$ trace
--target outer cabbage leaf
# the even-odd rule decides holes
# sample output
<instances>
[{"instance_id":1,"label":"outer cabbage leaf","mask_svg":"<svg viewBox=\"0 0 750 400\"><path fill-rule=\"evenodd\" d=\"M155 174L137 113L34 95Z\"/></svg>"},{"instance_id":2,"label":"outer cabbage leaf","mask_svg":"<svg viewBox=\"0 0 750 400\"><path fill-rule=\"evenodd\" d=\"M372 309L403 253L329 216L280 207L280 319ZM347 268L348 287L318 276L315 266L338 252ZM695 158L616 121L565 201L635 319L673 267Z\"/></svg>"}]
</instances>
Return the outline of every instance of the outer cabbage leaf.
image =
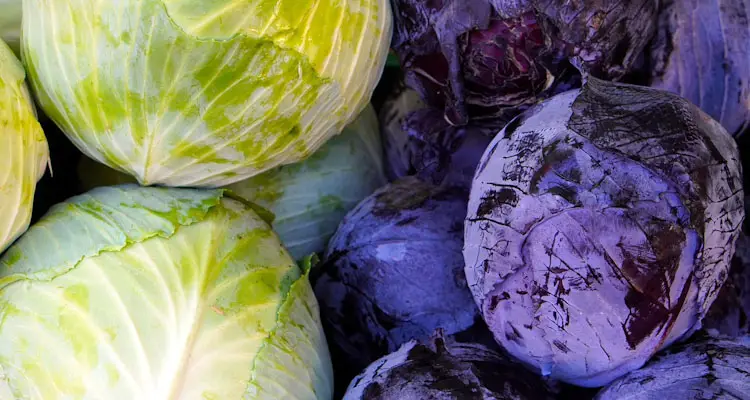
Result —
<instances>
[{"instance_id":1,"label":"outer cabbage leaf","mask_svg":"<svg viewBox=\"0 0 750 400\"><path fill-rule=\"evenodd\" d=\"M87 156L136 177L143 185L160 184L171 186L221 186L239 181L276 167L304 159L353 120L365 107L385 64L392 27L390 7L387 0L258 1L232 0L127 0L123 1L95 0L30 0L24 2L25 17L22 46L31 81L43 109Z\"/></svg>"},{"instance_id":2,"label":"outer cabbage leaf","mask_svg":"<svg viewBox=\"0 0 750 400\"><path fill-rule=\"evenodd\" d=\"M739 135L750 125L750 4L745 0L662 0L657 34L650 49L648 71L651 86L674 92L692 102L723 125L730 134Z\"/></svg>"},{"instance_id":3,"label":"outer cabbage leaf","mask_svg":"<svg viewBox=\"0 0 750 400\"><path fill-rule=\"evenodd\" d=\"M272 225L284 245L294 258L299 260L315 252L321 253L346 213L377 189L386 183L382 157L383 152L377 118L372 107L368 106L362 114L339 135L329 141L309 158L301 162L276 168L257 176L225 187L238 196L263 206L275 215ZM84 157L79 166L79 175L85 189L103 186L134 182L134 178L111 169Z\"/></svg>"},{"instance_id":4,"label":"outer cabbage leaf","mask_svg":"<svg viewBox=\"0 0 750 400\"><path fill-rule=\"evenodd\" d=\"M477 170L468 207L464 253L468 283L496 340L511 354L544 375L581 386L601 386L644 364L656 352L696 330L724 283L744 215L741 166L736 143L721 125L684 99L667 92L646 87L618 84L591 78L582 89L558 95L510 123L494 138Z\"/></svg>"},{"instance_id":5,"label":"outer cabbage leaf","mask_svg":"<svg viewBox=\"0 0 750 400\"><path fill-rule=\"evenodd\" d=\"M49 151L46 139L37 118L33 103L25 83L25 73L21 64L6 44L0 39L0 254L14 240L27 229L30 221L37 181L41 178L49 161Z\"/></svg>"},{"instance_id":6,"label":"outer cabbage leaf","mask_svg":"<svg viewBox=\"0 0 750 400\"><path fill-rule=\"evenodd\" d=\"M481 345L472 343L459 343L449 339L445 340L440 332L434 337L421 343L414 341L407 342L396 351L374 362L363 372L352 381L343 400L382 400L427 399L442 400L465 399L541 400L554 398L549 387L537 376L510 362L495 352Z\"/></svg>"},{"instance_id":7,"label":"outer cabbage leaf","mask_svg":"<svg viewBox=\"0 0 750 400\"><path fill-rule=\"evenodd\" d=\"M266 222L252 212L252 205L226 197L222 191L145 188L129 185L97 189L56 206L0 259L0 385L0 392L12 393L13 398L49 400L75 398L83 400L104 399L329 399L331 394L331 366L318 315L318 308L305 271L296 266Z\"/></svg>"},{"instance_id":8,"label":"outer cabbage leaf","mask_svg":"<svg viewBox=\"0 0 750 400\"><path fill-rule=\"evenodd\" d=\"M675 399L746 399L750 390L750 343L747 338L735 340L706 340L691 344L675 346L657 356L644 367L614 382L596 396L596 400L616 400L635 399L652 400Z\"/></svg>"},{"instance_id":9,"label":"outer cabbage leaf","mask_svg":"<svg viewBox=\"0 0 750 400\"><path fill-rule=\"evenodd\" d=\"M19 54L20 46L20 38L22 15L22 0L0 0L0 40L4 40L17 55Z\"/></svg>"}]
</instances>

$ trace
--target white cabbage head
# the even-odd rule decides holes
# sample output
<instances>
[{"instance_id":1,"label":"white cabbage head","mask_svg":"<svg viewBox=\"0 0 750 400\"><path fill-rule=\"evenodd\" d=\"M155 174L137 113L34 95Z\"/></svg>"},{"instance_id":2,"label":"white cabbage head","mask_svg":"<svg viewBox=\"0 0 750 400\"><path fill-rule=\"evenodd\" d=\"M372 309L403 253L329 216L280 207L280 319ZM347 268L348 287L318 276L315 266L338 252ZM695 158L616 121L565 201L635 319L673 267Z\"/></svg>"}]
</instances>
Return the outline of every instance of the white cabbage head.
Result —
<instances>
[{"instance_id":1,"label":"white cabbage head","mask_svg":"<svg viewBox=\"0 0 750 400\"><path fill-rule=\"evenodd\" d=\"M126 185L96 189L56 206L0 258L0 394L12 398L34 400L78 399L82 400L322 399L331 398L332 374L328 351L320 323L318 306L308 280L309 266L298 268L253 204L232 198L222 190L148 188Z\"/></svg>"},{"instance_id":2,"label":"white cabbage head","mask_svg":"<svg viewBox=\"0 0 750 400\"><path fill-rule=\"evenodd\" d=\"M25 0L22 47L30 78L42 108L83 152L95 160L134 176L144 185L218 187L246 179L270 169L304 159L337 134L364 109L384 68L392 30L391 10L388 0L211 0L68 0Z\"/></svg>"}]
</instances>

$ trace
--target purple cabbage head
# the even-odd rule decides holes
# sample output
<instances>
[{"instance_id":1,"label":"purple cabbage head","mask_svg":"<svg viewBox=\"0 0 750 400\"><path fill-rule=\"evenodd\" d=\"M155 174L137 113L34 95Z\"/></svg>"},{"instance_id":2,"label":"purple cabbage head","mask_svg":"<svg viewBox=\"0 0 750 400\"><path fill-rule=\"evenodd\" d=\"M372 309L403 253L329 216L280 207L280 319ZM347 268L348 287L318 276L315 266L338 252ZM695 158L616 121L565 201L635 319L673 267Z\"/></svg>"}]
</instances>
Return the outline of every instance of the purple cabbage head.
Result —
<instances>
[{"instance_id":1,"label":"purple cabbage head","mask_svg":"<svg viewBox=\"0 0 750 400\"><path fill-rule=\"evenodd\" d=\"M733 340L704 340L694 343L677 345L654 357L646 366L615 381L596 396L596 400L620 400L631 399L654 400L677 399L747 399L750 392L750 337Z\"/></svg>"},{"instance_id":2,"label":"purple cabbage head","mask_svg":"<svg viewBox=\"0 0 750 400\"><path fill-rule=\"evenodd\" d=\"M730 271L725 283L703 322L704 329L713 336L736 337L750 335L750 238L744 231L738 238ZM746 210L750 200L745 197Z\"/></svg>"},{"instance_id":3,"label":"purple cabbage head","mask_svg":"<svg viewBox=\"0 0 750 400\"><path fill-rule=\"evenodd\" d=\"M447 400L462 399L533 400L550 400L554 398L546 385L540 378L508 361L495 352L481 345L456 342L438 335L422 343L411 340L394 352L374 362L361 374L353 380L344 396L344 400L399 400L422 399Z\"/></svg>"},{"instance_id":4,"label":"purple cabbage head","mask_svg":"<svg viewBox=\"0 0 750 400\"><path fill-rule=\"evenodd\" d=\"M322 317L334 358L342 361L338 370L351 372L350 378L378 358L393 351L410 339L426 339L439 327L449 334L487 331L465 281L462 255L463 229L468 193L462 189L437 187L410 177L385 186L363 201L345 217L329 245L314 288L320 305Z\"/></svg>"},{"instance_id":5,"label":"purple cabbage head","mask_svg":"<svg viewBox=\"0 0 750 400\"><path fill-rule=\"evenodd\" d=\"M435 184L441 184L469 188L477 165L481 157L497 130L489 127L471 126L457 127L449 124L443 117L441 110L426 107L416 92L401 84L386 101L381 111L380 116L389 177L393 180L412 175L416 175Z\"/></svg>"},{"instance_id":6,"label":"purple cabbage head","mask_svg":"<svg viewBox=\"0 0 750 400\"><path fill-rule=\"evenodd\" d=\"M579 386L601 386L644 364L656 352L697 329L726 278L735 243L744 217L742 179L737 144L724 128L692 104L672 93L641 86L625 85L590 78L581 89L557 95L512 121L498 134L485 153L472 186L465 232L465 256L467 280L483 315L499 344L508 352L541 374Z\"/></svg>"},{"instance_id":7,"label":"purple cabbage head","mask_svg":"<svg viewBox=\"0 0 750 400\"><path fill-rule=\"evenodd\" d=\"M485 124L501 126L521 110L539 100L577 84L577 72L570 63L595 76L616 80L627 72L650 40L656 26L657 0L393 0L396 29L393 45L405 70L408 85L417 90L428 104L443 111L444 118L452 125Z\"/></svg>"},{"instance_id":8,"label":"purple cabbage head","mask_svg":"<svg viewBox=\"0 0 750 400\"><path fill-rule=\"evenodd\" d=\"M651 86L677 93L695 104L725 127L730 134L739 135L750 125L750 3L746 0L662 0L657 32L648 52L648 73Z\"/></svg>"}]
</instances>

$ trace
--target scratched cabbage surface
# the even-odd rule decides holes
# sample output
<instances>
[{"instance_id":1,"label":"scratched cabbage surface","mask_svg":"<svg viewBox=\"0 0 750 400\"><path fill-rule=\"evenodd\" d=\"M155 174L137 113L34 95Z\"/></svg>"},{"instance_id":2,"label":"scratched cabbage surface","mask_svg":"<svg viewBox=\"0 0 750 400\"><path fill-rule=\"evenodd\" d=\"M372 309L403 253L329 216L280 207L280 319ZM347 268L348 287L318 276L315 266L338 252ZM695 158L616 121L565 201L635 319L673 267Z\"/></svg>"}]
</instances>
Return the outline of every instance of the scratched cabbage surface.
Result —
<instances>
[{"instance_id":1,"label":"scratched cabbage surface","mask_svg":"<svg viewBox=\"0 0 750 400\"><path fill-rule=\"evenodd\" d=\"M444 339L439 334L423 343L410 341L394 352L374 362L351 383L343 400L356 400L360 399L377 400L428 399L441 400L466 399L542 400L554 398L547 387L538 377L511 363L497 353L481 345L470 343L461 343Z\"/></svg>"},{"instance_id":2,"label":"scratched cabbage surface","mask_svg":"<svg viewBox=\"0 0 750 400\"><path fill-rule=\"evenodd\" d=\"M596 400L614 400L635 399L652 400L675 399L746 399L750 390L750 342L746 340L708 340L686 345L678 345L658 355L644 367L614 382L597 395Z\"/></svg>"},{"instance_id":3,"label":"scratched cabbage surface","mask_svg":"<svg viewBox=\"0 0 750 400\"><path fill-rule=\"evenodd\" d=\"M464 252L468 283L497 341L514 356L547 376L583 386L599 386L641 366L652 354L696 329L725 279L743 217L743 193L738 151L730 135L717 123L689 103L672 94L650 88L610 83L591 78L584 88L557 96L511 122L492 142L477 170L469 205Z\"/></svg>"},{"instance_id":4,"label":"scratched cabbage surface","mask_svg":"<svg viewBox=\"0 0 750 400\"><path fill-rule=\"evenodd\" d=\"M723 125L730 134L739 135L750 125L750 0L662 0L657 33L649 50L651 86L674 92L691 101Z\"/></svg>"}]
</instances>

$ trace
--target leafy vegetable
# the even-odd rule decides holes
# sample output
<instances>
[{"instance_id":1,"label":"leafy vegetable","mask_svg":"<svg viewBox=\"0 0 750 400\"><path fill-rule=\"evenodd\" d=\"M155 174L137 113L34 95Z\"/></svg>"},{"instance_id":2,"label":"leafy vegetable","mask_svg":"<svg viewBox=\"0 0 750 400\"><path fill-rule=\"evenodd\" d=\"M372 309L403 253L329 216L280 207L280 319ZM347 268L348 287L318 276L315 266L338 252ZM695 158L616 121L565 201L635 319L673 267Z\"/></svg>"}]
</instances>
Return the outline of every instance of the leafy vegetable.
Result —
<instances>
[{"instance_id":1,"label":"leafy vegetable","mask_svg":"<svg viewBox=\"0 0 750 400\"><path fill-rule=\"evenodd\" d=\"M725 280L744 214L741 170L736 142L720 125L684 99L667 92L644 87L612 83L590 78L583 88L558 95L511 122L492 142L479 165L469 201L464 253L468 283L495 338L511 354L544 375L581 386L601 386L642 365L656 352L697 329Z\"/></svg>"},{"instance_id":2,"label":"leafy vegetable","mask_svg":"<svg viewBox=\"0 0 750 400\"><path fill-rule=\"evenodd\" d=\"M750 49L750 4L743 0L662 0L657 33L649 52L648 75L652 86L676 93L697 105L704 111L719 122L732 134L741 134L750 123Z\"/></svg>"},{"instance_id":3,"label":"leafy vegetable","mask_svg":"<svg viewBox=\"0 0 750 400\"><path fill-rule=\"evenodd\" d=\"M49 161L49 153L46 139L41 127L36 118L36 112L25 82L25 73L21 64L6 44L0 39L0 254L14 240L27 229L31 218L32 209L37 181L41 178Z\"/></svg>"},{"instance_id":4,"label":"leafy vegetable","mask_svg":"<svg viewBox=\"0 0 750 400\"><path fill-rule=\"evenodd\" d=\"M191 0L74 0L63 2L48 0L24 1L25 18L22 47L32 83L43 109L87 156L136 177L143 185L160 184L172 186L220 186L236 182L281 165L305 159L354 119L365 107L385 63L391 31L391 8L386 0L261 1L225 0L198 2Z\"/></svg>"},{"instance_id":5,"label":"leafy vegetable","mask_svg":"<svg viewBox=\"0 0 750 400\"><path fill-rule=\"evenodd\" d=\"M335 360L342 360L338 370L350 378L378 358L395 350L408 340L428 338L436 328L443 328L447 334L486 330L465 281L461 256L463 220L466 213L467 194L462 190L435 187L411 177L381 188L361 203L347 215L329 244L324 263L320 268L321 275L314 284L316 294L321 305L321 313Z\"/></svg>"},{"instance_id":6,"label":"leafy vegetable","mask_svg":"<svg viewBox=\"0 0 750 400\"><path fill-rule=\"evenodd\" d=\"M329 141L311 157L299 163L279 167L252 178L227 186L236 195L265 207L275 215L273 227L287 249L295 259L299 260L315 252L324 252L326 245L347 212L386 182L383 169L382 148L376 113L369 105L362 114L339 135ZM79 166L79 176L86 190L101 186L135 182L133 178L84 157Z\"/></svg>"},{"instance_id":7,"label":"leafy vegetable","mask_svg":"<svg viewBox=\"0 0 750 400\"><path fill-rule=\"evenodd\" d=\"M242 398L265 399L328 399L331 395L331 365L319 320L317 304L307 278L307 269L298 268L265 221L254 213L252 204L238 201L217 190L142 188L133 185L97 189L56 206L0 259L0 312L4 317L0 330L0 392L12 393L13 398L53 400L75 398L98 399L223 399Z\"/></svg>"},{"instance_id":8,"label":"leafy vegetable","mask_svg":"<svg viewBox=\"0 0 750 400\"><path fill-rule=\"evenodd\" d=\"M709 340L691 344L675 346L656 357L643 368L633 372L614 382L598 394L596 400L608 400L641 399L648 400L671 399L735 399L746 398L750 390L750 347L746 340Z\"/></svg>"},{"instance_id":9,"label":"leafy vegetable","mask_svg":"<svg viewBox=\"0 0 750 400\"><path fill-rule=\"evenodd\" d=\"M619 78L627 72L649 41L656 25L657 0L587 0L574 2L559 0L526 0L508 1L486 0L394 0L396 31L393 45L406 72L407 83L421 94L427 103L444 110L445 119L454 125L463 125L473 120L475 124L487 123L501 126L522 109L577 83L576 74L569 61L598 77Z\"/></svg>"},{"instance_id":10,"label":"leafy vegetable","mask_svg":"<svg viewBox=\"0 0 750 400\"><path fill-rule=\"evenodd\" d=\"M433 183L459 186L469 188L477 165L484 151L496 132L494 128L476 126L458 127L452 126L444 119L440 110L425 107L416 92L401 85L396 89L386 101L380 115L383 127L383 132L389 176L394 180L415 174Z\"/></svg>"},{"instance_id":11,"label":"leafy vegetable","mask_svg":"<svg viewBox=\"0 0 750 400\"><path fill-rule=\"evenodd\" d=\"M21 24L22 8L22 0L0 0L0 40L4 40L16 54L19 54Z\"/></svg>"},{"instance_id":12,"label":"leafy vegetable","mask_svg":"<svg viewBox=\"0 0 750 400\"><path fill-rule=\"evenodd\" d=\"M431 399L439 400L468 399L538 400L554 398L548 388L539 378L507 361L494 351L477 344L467 344L445 339L439 334L423 344L412 341L408 342L396 351L374 362L361 374L353 380L343 400L367 399L372 400Z\"/></svg>"}]
</instances>

